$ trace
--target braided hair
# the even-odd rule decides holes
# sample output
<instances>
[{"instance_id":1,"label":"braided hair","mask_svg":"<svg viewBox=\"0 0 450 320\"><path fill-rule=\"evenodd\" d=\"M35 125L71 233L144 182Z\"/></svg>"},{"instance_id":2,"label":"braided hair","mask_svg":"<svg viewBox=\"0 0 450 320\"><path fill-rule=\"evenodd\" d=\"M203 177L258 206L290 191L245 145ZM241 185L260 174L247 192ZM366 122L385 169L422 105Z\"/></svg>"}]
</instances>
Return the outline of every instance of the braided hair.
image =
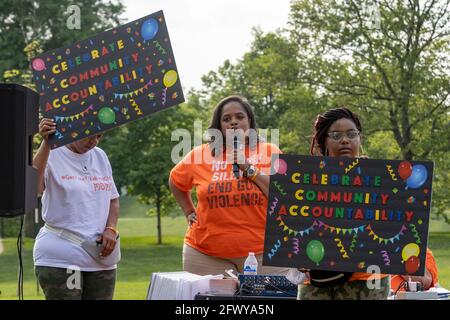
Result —
<instances>
[{"instance_id":1,"label":"braided hair","mask_svg":"<svg viewBox=\"0 0 450 320\"><path fill-rule=\"evenodd\" d=\"M325 143L326 141L328 131L332 124L336 121L340 119L345 118L352 120L356 126L360 133L362 131L362 127L358 116L347 108L341 107L342 108L331 109L327 111L322 114L317 115L313 125L314 129L313 134L311 141L310 148L310 155L320 155L327 156Z\"/></svg>"}]
</instances>

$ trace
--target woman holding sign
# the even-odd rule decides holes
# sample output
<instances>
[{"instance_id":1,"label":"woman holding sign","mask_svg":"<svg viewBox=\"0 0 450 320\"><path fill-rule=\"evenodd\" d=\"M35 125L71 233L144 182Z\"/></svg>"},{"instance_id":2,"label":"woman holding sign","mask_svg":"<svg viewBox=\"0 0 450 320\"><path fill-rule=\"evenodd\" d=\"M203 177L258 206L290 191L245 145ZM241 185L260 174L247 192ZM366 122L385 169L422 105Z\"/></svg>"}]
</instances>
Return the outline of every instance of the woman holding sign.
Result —
<instances>
[{"instance_id":1,"label":"woman holding sign","mask_svg":"<svg viewBox=\"0 0 450 320\"><path fill-rule=\"evenodd\" d=\"M39 133L44 138L32 164L38 171L38 192L43 193L42 202L42 215L45 225L37 235L33 253L36 275L47 299L68 299L72 300L105 299L113 299L116 275L116 264L120 258L117 225L119 213L119 195L115 186L109 161L104 151L96 147L101 137L101 133L50 151L48 136L56 131L56 125L53 120L43 118L39 125Z\"/></svg>"},{"instance_id":2,"label":"woman holding sign","mask_svg":"<svg viewBox=\"0 0 450 320\"><path fill-rule=\"evenodd\" d=\"M250 251L254 252L260 267L257 273L280 273L289 270L271 267L261 267L266 219L267 197L269 186L269 174L271 163L271 155L281 152L276 146L261 141L256 132L256 123L255 116L247 99L237 96L230 96L219 102L215 109L209 130L211 137L209 143L196 147L181 160L171 171L169 182L172 193L185 214L189 227L186 233L183 250L183 270L200 275L215 274L222 274L229 269L242 273L244 262ZM195 207L190 193L195 188L198 201Z\"/></svg>"},{"instance_id":3,"label":"woman holding sign","mask_svg":"<svg viewBox=\"0 0 450 320\"><path fill-rule=\"evenodd\" d=\"M387 299L390 288L389 275L327 271L309 270L310 284L299 284L298 298L302 300L345 299L366 299L370 300ZM315 155L333 157L344 157L355 158L360 157L362 125L357 115L346 108L338 108L329 110L324 113L317 116L314 123L314 130L310 150L311 155Z\"/></svg>"}]
</instances>

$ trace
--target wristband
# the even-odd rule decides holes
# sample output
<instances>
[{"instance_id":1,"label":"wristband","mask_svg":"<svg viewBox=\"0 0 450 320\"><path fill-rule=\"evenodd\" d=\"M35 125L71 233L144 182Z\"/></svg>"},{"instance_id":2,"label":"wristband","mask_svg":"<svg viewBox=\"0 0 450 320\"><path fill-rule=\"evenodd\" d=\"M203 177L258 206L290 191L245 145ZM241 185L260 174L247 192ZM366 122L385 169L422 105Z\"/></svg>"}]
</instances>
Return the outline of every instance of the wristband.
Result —
<instances>
[{"instance_id":1,"label":"wristband","mask_svg":"<svg viewBox=\"0 0 450 320\"><path fill-rule=\"evenodd\" d=\"M116 235L116 237L119 233L119 231L115 228L111 226L108 226L104 228L106 229L104 230L108 229L113 231Z\"/></svg>"}]
</instances>

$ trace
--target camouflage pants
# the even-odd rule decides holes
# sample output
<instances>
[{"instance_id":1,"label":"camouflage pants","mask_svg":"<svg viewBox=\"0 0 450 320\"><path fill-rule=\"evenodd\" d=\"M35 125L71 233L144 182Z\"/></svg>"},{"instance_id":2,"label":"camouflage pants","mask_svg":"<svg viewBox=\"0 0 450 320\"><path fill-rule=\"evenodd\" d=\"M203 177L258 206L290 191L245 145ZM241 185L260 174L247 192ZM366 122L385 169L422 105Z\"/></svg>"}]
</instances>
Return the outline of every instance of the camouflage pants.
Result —
<instances>
[{"instance_id":1,"label":"camouflage pants","mask_svg":"<svg viewBox=\"0 0 450 320\"><path fill-rule=\"evenodd\" d=\"M89 272L83 271L74 271L69 269L52 267L36 266L35 271L38 280L47 300L112 300L114 294L116 275L116 269L110 270Z\"/></svg>"},{"instance_id":2,"label":"camouflage pants","mask_svg":"<svg viewBox=\"0 0 450 320\"><path fill-rule=\"evenodd\" d=\"M328 288L318 288L311 285L299 285L298 296L297 300L386 300L389 294L390 288L390 277L385 277L380 279L380 289L369 289L366 281L351 281L343 284Z\"/></svg>"}]
</instances>

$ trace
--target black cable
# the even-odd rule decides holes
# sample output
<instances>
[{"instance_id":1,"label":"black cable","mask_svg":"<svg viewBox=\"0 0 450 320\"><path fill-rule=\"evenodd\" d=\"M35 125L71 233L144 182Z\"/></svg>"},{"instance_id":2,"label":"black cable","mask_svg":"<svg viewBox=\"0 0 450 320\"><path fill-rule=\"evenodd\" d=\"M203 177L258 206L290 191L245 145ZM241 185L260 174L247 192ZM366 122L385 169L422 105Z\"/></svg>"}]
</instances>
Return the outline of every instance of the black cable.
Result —
<instances>
[{"instance_id":1,"label":"black cable","mask_svg":"<svg viewBox=\"0 0 450 320\"><path fill-rule=\"evenodd\" d=\"M399 285L397 289L394 294L395 299L397 299L397 295L400 289L405 288L403 289L407 290L407 281L405 280L403 280Z\"/></svg>"},{"instance_id":2,"label":"black cable","mask_svg":"<svg viewBox=\"0 0 450 320\"><path fill-rule=\"evenodd\" d=\"M23 300L23 270L22 249L22 234L24 218L21 215L20 228L20 229L17 241L17 246L19 262L19 266L18 285L18 296L19 300Z\"/></svg>"}]
</instances>

